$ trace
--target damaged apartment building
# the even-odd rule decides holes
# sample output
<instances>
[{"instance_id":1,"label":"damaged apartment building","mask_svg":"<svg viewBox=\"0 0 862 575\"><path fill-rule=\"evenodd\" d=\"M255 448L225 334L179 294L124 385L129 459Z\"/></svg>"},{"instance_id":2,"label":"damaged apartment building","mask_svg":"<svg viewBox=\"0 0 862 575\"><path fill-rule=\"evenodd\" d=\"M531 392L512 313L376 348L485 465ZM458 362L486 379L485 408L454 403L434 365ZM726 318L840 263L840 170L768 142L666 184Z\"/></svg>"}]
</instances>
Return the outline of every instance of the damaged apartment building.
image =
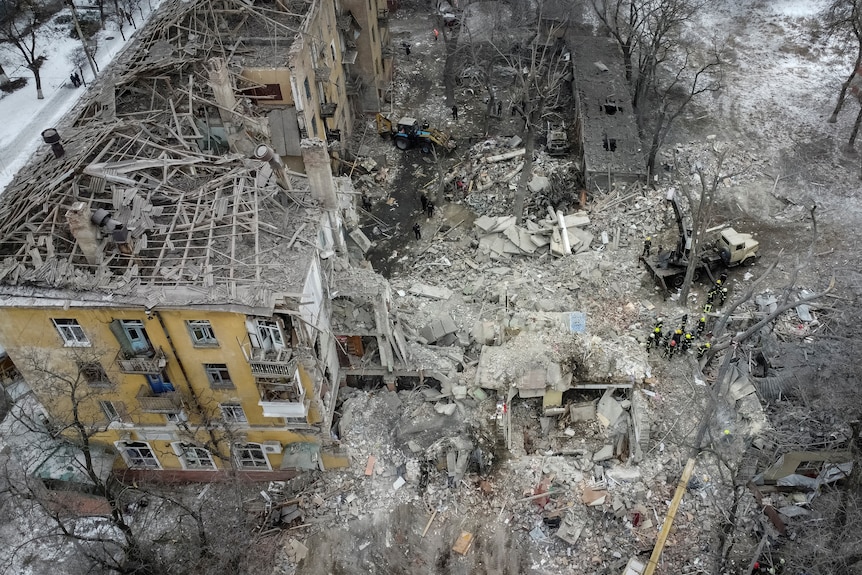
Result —
<instances>
[{"instance_id":1,"label":"damaged apartment building","mask_svg":"<svg viewBox=\"0 0 862 575\"><path fill-rule=\"evenodd\" d=\"M93 432L92 442L117 455L115 467L131 475L178 473L189 480L205 480L229 469L270 478L287 477L303 469L324 469L347 464L336 438L330 432L339 388L352 367L345 342L371 335L392 345L378 345L369 369L378 374L409 371L413 357L383 299L366 302L377 323L370 329L332 319L333 277L350 278L345 227L356 227L351 180L332 176L332 158L344 153L342 143L356 112L373 109L385 93L392 62L384 57L386 12L373 2L247 3L228 1L172 3L161 8L140 35L61 126L42 133L47 145L17 176L0 199L0 342L44 409L39 422L59 436L76 417Z\"/></svg>"}]
</instances>

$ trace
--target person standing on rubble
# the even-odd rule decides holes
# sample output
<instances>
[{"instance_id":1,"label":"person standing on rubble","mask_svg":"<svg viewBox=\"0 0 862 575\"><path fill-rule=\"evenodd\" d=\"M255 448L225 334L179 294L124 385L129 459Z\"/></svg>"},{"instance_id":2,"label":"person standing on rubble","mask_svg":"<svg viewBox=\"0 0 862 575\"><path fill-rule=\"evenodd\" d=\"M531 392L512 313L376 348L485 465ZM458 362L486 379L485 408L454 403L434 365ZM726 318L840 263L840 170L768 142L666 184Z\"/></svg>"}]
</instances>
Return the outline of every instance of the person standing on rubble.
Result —
<instances>
[{"instance_id":1,"label":"person standing on rubble","mask_svg":"<svg viewBox=\"0 0 862 575\"><path fill-rule=\"evenodd\" d=\"M413 225L412 229L415 235L415 236L416 241L421 239L421 227L419 223L418 222Z\"/></svg>"},{"instance_id":2,"label":"person standing on rubble","mask_svg":"<svg viewBox=\"0 0 862 575\"><path fill-rule=\"evenodd\" d=\"M451 108L453 120L457 122L458 120L458 106L455 104L453 104L452 108Z\"/></svg>"},{"instance_id":3,"label":"person standing on rubble","mask_svg":"<svg viewBox=\"0 0 862 575\"><path fill-rule=\"evenodd\" d=\"M704 314L699 318L696 329L695 337L700 338L705 331L706 323L706 318Z\"/></svg>"},{"instance_id":4,"label":"person standing on rubble","mask_svg":"<svg viewBox=\"0 0 862 575\"><path fill-rule=\"evenodd\" d=\"M420 197L421 209L422 207L422 212L426 212L428 207L429 201L428 197L425 193L421 193Z\"/></svg>"},{"instance_id":5,"label":"person standing on rubble","mask_svg":"<svg viewBox=\"0 0 862 575\"><path fill-rule=\"evenodd\" d=\"M429 200L428 201L426 207L426 212L428 219L432 218L434 214L435 205L434 205L433 201Z\"/></svg>"},{"instance_id":6,"label":"person standing on rubble","mask_svg":"<svg viewBox=\"0 0 862 575\"><path fill-rule=\"evenodd\" d=\"M676 349L677 343L675 339L671 338L668 342L664 353L664 357L670 359L673 357L674 352Z\"/></svg>"},{"instance_id":7,"label":"person standing on rubble","mask_svg":"<svg viewBox=\"0 0 862 575\"><path fill-rule=\"evenodd\" d=\"M644 241L643 248L642 257L647 257L650 255L651 249L651 237L649 236L648 235Z\"/></svg>"},{"instance_id":8,"label":"person standing on rubble","mask_svg":"<svg viewBox=\"0 0 862 575\"><path fill-rule=\"evenodd\" d=\"M663 330L663 319L659 317L651 332L648 338L646 346L648 353L653 345L657 348L661 345L663 337L662 328Z\"/></svg>"},{"instance_id":9,"label":"person standing on rubble","mask_svg":"<svg viewBox=\"0 0 862 575\"><path fill-rule=\"evenodd\" d=\"M690 332L686 332L682 340L681 351L688 352L693 342L694 337Z\"/></svg>"},{"instance_id":10,"label":"person standing on rubble","mask_svg":"<svg viewBox=\"0 0 862 575\"><path fill-rule=\"evenodd\" d=\"M698 360L703 358L704 355L708 352L712 345L708 342L704 343L699 345L698 347L696 356Z\"/></svg>"}]
</instances>

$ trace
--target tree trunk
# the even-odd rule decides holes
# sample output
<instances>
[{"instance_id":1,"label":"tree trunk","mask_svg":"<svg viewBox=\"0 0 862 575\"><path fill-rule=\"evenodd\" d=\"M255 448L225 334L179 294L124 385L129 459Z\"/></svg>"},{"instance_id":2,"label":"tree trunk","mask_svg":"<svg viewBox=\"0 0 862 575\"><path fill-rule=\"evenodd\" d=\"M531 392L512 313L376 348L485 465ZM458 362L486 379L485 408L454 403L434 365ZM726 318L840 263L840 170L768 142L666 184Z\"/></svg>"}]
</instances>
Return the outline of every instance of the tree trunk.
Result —
<instances>
[{"instance_id":1,"label":"tree trunk","mask_svg":"<svg viewBox=\"0 0 862 575\"><path fill-rule=\"evenodd\" d=\"M855 76L856 71L862 61L862 42L857 51L857 56L850 75L846 81L842 84L836 105L827 123L835 123L837 120L837 116L841 109L842 109L846 94L851 82Z\"/></svg>"},{"instance_id":2,"label":"tree trunk","mask_svg":"<svg viewBox=\"0 0 862 575\"><path fill-rule=\"evenodd\" d=\"M855 145L855 141L859 132L860 124L862 124L862 108L861 106L858 113L852 129L848 143L848 149L853 150Z\"/></svg>"},{"instance_id":3,"label":"tree trunk","mask_svg":"<svg viewBox=\"0 0 862 575\"><path fill-rule=\"evenodd\" d=\"M0 67L0 87L5 86L9 83L9 79L2 66L1 64Z\"/></svg>"},{"instance_id":4,"label":"tree trunk","mask_svg":"<svg viewBox=\"0 0 862 575\"><path fill-rule=\"evenodd\" d=\"M41 78L39 68L33 70L37 93L37 99L45 99L43 94Z\"/></svg>"},{"instance_id":5,"label":"tree trunk","mask_svg":"<svg viewBox=\"0 0 862 575\"><path fill-rule=\"evenodd\" d=\"M647 158L647 173L648 183L652 185L655 172L656 161L658 152L660 148L662 139L661 135L666 117L666 109L663 103L659 107L655 127L654 127Z\"/></svg>"}]
</instances>

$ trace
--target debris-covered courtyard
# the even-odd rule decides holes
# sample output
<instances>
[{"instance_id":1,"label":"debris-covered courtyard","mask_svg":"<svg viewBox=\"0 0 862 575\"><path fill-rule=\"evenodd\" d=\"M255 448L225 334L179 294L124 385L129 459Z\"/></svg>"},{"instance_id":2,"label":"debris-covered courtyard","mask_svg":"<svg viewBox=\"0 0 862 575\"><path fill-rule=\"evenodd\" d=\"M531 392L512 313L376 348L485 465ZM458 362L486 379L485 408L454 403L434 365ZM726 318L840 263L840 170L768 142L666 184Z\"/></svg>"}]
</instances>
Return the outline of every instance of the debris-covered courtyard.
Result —
<instances>
[{"instance_id":1,"label":"debris-covered courtyard","mask_svg":"<svg viewBox=\"0 0 862 575\"><path fill-rule=\"evenodd\" d=\"M351 373L333 398L331 439L348 465L277 481L155 487L200 512L210 500L241 519L235 525L210 508L208 518L223 530L224 550L251 542L240 564L218 556L224 572L289 575L428 573L441 574L641 574L653 555L655 573L812 575L862 572L858 540L860 403L858 394L859 296L860 154L845 147L859 103L850 97L834 123L827 122L842 82L852 68L853 53L822 27L820 0L719 0L703 5L685 27L686 38L708 38L721 49L722 86L692 99L666 135L649 182L644 174L649 142L592 134L618 155L602 170L577 158L576 108L590 89L569 78L544 107L541 127L524 142L524 122L530 113L520 82L527 69L482 70L480 49L523 7L516 3L476 2L446 10L410 0L388 14L396 65L383 119L412 118L450 136L457 148L399 149L396 133L379 135L380 117L359 113L342 171L355 188L357 222L346 243L352 268L333 271L332 315L335 327L374 325L377 316L359 303L364 295L386 293L392 350L362 337L364 352L344 351ZM708 267L692 271L690 292L681 295L682 273L657 279L662 258L692 234L682 219L705 221L702 247L732 228L740 253L755 244L758 253L714 274ZM154 498L136 498L122 511L143 525L152 525L152 539L187 541L183 517L150 505ZM547 3L547 10L569 10L576 22L558 37L575 44L602 29L589 4ZM20 525L36 532L49 522L34 510L4 506L7 536L24 550ZM49 573L52 561L74 565L72 548L50 555L6 553L8 565ZM390 379L379 374L382 357L408 348L418 366ZM617 120L629 113L630 98L611 98L586 104ZM601 79L603 51L566 55ZM258 226L257 203L238 228ZM296 226L283 238L293 245L307 224ZM707 193L716 196L707 214L698 209ZM277 229L270 212L261 225ZM272 259L273 268L293 263Z\"/></svg>"}]
</instances>

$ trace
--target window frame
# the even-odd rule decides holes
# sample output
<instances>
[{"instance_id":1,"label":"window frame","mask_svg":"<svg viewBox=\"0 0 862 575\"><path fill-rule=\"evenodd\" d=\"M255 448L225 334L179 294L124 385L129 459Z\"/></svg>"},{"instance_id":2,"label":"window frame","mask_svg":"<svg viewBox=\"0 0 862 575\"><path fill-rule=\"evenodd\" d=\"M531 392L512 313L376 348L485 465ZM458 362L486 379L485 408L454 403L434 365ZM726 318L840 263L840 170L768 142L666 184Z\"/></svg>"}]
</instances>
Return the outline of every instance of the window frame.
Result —
<instances>
[{"instance_id":1,"label":"window frame","mask_svg":"<svg viewBox=\"0 0 862 575\"><path fill-rule=\"evenodd\" d=\"M190 443L182 442L172 442L171 445L181 465L183 470L200 471L217 471L218 467L216 466L214 457L208 449ZM189 461L188 452L194 453L194 457L197 461L197 463ZM201 453L205 454L209 465L200 463L205 459L199 456Z\"/></svg>"},{"instance_id":2,"label":"window frame","mask_svg":"<svg viewBox=\"0 0 862 575\"><path fill-rule=\"evenodd\" d=\"M99 400L99 405L104 415L109 423L114 422L121 422L122 418L120 411L114 403L113 401L105 400Z\"/></svg>"},{"instance_id":3,"label":"window frame","mask_svg":"<svg viewBox=\"0 0 862 575\"><path fill-rule=\"evenodd\" d=\"M129 469L154 469L159 470L163 469L161 463L156 455L156 452L148 442L140 441L119 441L114 444ZM130 450L134 450L138 453L135 455L130 454ZM149 456L143 453L144 450L149 451ZM154 465L147 464L146 461L152 461Z\"/></svg>"},{"instance_id":4,"label":"window frame","mask_svg":"<svg viewBox=\"0 0 862 575\"><path fill-rule=\"evenodd\" d=\"M252 442L233 444L233 457L238 469L245 471L258 471L262 470L271 471L272 467L264 449L262 444ZM247 466L243 462L265 462L265 470L263 465L257 465ZM259 451L263 461L255 457L257 455L252 453L253 449ZM247 457L241 457L241 451L249 452Z\"/></svg>"},{"instance_id":5,"label":"window frame","mask_svg":"<svg viewBox=\"0 0 862 575\"><path fill-rule=\"evenodd\" d=\"M231 377L227 364L204 363L203 366L206 375L211 389L235 389L235 385ZM227 373L227 378L222 377L222 373Z\"/></svg>"},{"instance_id":6,"label":"window frame","mask_svg":"<svg viewBox=\"0 0 862 575\"><path fill-rule=\"evenodd\" d=\"M91 344L78 320L73 318L52 318L53 324L64 342L64 347L90 347ZM76 336L75 329L79 333L80 339Z\"/></svg>"},{"instance_id":7,"label":"window frame","mask_svg":"<svg viewBox=\"0 0 862 575\"><path fill-rule=\"evenodd\" d=\"M103 365L98 361L90 361L80 360L76 363L81 376L90 387L97 388L109 388L113 387L113 383L107 373ZM97 374L99 377L92 378L87 375Z\"/></svg>"},{"instance_id":8,"label":"window frame","mask_svg":"<svg viewBox=\"0 0 862 575\"><path fill-rule=\"evenodd\" d=\"M228 402L224 403L220 403L219 407L223 421L227 423L242 424L248 424L248 418L241 403L237 402Z\"/></svg>"},{"instance_id":9,"label":"window frame","mask_svg":"<svg viewBox=\"0 0 862 575\"><path fill-rule=\"evenodd\" d=\"M215 335L211 322L208 320L187 320L186 324L193 345L200 348L207 347L219 347L218 339ZM199 338L196 335L196 330L201 331L203 337ZM206 330L209 334L207 337Z\"/></svg>"}]
</instances>

